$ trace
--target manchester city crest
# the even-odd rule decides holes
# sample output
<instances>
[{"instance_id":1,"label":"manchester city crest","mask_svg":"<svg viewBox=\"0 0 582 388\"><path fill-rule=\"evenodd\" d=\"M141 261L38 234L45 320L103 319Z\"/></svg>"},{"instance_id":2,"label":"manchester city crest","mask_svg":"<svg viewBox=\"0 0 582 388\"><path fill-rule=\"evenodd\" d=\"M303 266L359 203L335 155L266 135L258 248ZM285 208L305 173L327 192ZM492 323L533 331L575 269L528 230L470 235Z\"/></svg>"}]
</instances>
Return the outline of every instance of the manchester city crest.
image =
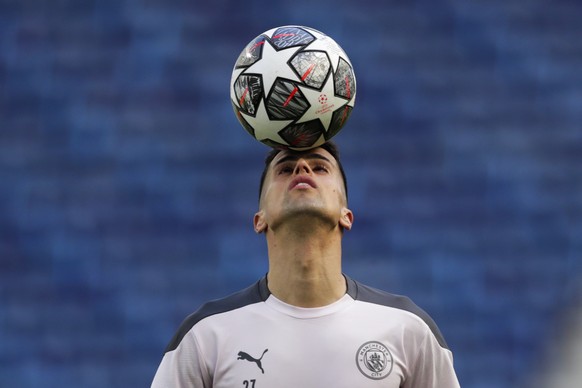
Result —
<instances>
[{"instance_id":1,"label":"manchester city crest","mask_svg":"<svg viewBox=\"0 0 582 388\"><path fill-rule=\"evenodd\" d=\"M388 348L378 341L369 341L360 346L356 354L356 363L360 372L370 379L379 380L385 378L391 373L393 366L393 358Z\"/></svg>"}]
</instances>

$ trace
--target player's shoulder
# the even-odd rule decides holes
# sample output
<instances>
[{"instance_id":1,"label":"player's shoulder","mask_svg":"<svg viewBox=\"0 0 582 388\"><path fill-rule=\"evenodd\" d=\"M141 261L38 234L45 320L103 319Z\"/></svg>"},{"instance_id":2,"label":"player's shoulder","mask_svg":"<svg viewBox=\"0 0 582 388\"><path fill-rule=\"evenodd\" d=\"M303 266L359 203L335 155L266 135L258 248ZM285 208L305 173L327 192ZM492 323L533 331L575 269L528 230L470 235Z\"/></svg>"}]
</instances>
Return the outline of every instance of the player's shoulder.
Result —
<instances>
[{"instance_id":1,"label":"player's shoulder","mask_svg":"<svg viewBox=\"0 0 582 388\"><path fill-rule=\"evenodd\" d=\"M186 317L179 327L176 333L168 345L165 351L166 352L176 349L186 334L200 321L209 317L242 308L246 306L264 301L268 296L268 291L266 283L266 277L262 279L250 286L237 292L222 298L210 301L202 305L198 310Z\"/></svg>"},{"instance_id":2,"label":"player's shoulder","mask_svg":"<svg viewBox=\"0 0 582 388\"><path fill-rule=\"evenodd\" d=\"M348 293L356 300L398 309L410 312L422 318L427 314L408 297L407 296L390 293L380 289L372 287L347 277L348 289Z\"/></svg>"},{"instance_id":3,"label":"player's shoulder","mask_svg":"<svg viewBox=\"0 0 582 388\"><path fill-rule=\"evenodd\" d=\"M440 330L435 322L430 315L416 304L407 296L390 293L361 283L346 276L348 288L348 293L354 300L364 302L370 303L395 309L412 314L420 319L427 325L442 347L448 349L448 346Z\"/></svg>"}]
</instances>

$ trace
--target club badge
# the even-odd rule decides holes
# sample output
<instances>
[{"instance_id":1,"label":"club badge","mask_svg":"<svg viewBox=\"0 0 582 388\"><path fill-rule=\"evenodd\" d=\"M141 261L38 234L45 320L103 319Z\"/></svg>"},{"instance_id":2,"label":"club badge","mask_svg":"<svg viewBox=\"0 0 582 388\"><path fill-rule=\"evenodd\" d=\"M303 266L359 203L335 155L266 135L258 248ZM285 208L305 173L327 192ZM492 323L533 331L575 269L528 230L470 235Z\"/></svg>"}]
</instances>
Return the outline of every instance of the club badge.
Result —
<instances>
[{"instance_id":1,"label":"club badge","mask_svg":"<svg viewBox=\"0 0 582 388\"><path fill-rule=\"evenodd\" d=\"M356 363L361 373L371 379L378 380L386 378L392 372L393 364L393 358L388 348L378 341L369 341L360 346L356 354Z\"/></svg>"}]
</instances>

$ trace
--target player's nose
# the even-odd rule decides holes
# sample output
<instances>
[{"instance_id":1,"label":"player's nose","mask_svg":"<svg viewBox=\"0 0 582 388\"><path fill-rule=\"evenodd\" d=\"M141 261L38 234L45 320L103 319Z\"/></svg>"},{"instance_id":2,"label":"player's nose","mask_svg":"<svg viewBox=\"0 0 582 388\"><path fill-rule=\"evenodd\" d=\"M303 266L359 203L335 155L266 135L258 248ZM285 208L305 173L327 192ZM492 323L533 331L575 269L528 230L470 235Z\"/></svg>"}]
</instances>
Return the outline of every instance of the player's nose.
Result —
<instances>
[{"instance_id":1,"label":"player's nose","mask_svg":"<svg viewBox=\"0 0 582 388\"><path fill-rule=\"evenodd\" d=\"M307 162L304 158L300 158L297 162L295 166L294 172L296 175L299 174L304 173L308 174L311 172L311 168Z\"/></svg>"}]
</instances>

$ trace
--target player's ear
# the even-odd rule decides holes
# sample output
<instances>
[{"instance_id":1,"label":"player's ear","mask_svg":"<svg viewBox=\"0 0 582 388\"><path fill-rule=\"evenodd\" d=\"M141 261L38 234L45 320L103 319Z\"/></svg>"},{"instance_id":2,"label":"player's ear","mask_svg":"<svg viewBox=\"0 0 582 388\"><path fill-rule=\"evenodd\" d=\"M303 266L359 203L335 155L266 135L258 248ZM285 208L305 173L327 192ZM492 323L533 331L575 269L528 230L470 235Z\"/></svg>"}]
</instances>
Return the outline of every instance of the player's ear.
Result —
<instances>
[{"instance_id":1,"label":"player's ear","mask_svg":"<svg viewBox=\"0 0 582 388\"><path fill-rule=\"evenodd\" d=\"M351 230L353 223L354 219L353 212L349 209L344 207L341 211L341 216L339 222L340 226L344 228L346 230Z\"/></svg>"},{"instance_id":2,"label":"player's ear","mask_svg":"<svg viewBox=\"0 0 582 388\"><path fill-rule=\"evenodd\" d=\"M265 211L261 210L255 214L253 219L254 229L256 233L261 233L265 231L266 231L267 225L264 218L264 212Z\"/></svg>"}]
</instances>

